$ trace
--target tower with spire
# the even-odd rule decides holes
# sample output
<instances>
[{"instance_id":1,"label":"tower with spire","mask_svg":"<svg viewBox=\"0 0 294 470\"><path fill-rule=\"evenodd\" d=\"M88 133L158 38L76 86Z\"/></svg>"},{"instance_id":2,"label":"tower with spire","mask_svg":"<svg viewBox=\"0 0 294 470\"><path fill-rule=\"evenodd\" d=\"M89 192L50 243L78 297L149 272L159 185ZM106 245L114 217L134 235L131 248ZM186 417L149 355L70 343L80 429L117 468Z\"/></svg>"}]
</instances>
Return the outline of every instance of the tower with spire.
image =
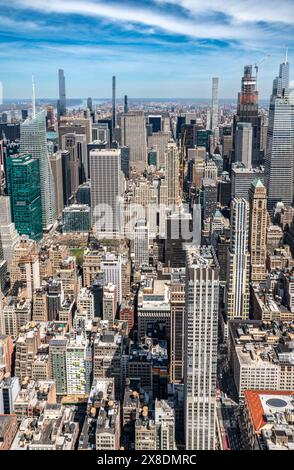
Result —
<instances>
[{"instance_id":1,"label":"tower with spire","mask_svg":"<svg viewBox=\"0 0 294 470\"><path fill-rule=\"evenodd\" d=\"M268 138L267 153L265 163L265 178L268 194L268 210L272 211L277 202L282 202L286 205L291 205L293 202L293 183L294 161L294 105L289 95L289 71L288 50L286 50L285 59L280 66L279 75L273 80L273 91L271 97L269 116Z\"/></svg>"}]
</instances>

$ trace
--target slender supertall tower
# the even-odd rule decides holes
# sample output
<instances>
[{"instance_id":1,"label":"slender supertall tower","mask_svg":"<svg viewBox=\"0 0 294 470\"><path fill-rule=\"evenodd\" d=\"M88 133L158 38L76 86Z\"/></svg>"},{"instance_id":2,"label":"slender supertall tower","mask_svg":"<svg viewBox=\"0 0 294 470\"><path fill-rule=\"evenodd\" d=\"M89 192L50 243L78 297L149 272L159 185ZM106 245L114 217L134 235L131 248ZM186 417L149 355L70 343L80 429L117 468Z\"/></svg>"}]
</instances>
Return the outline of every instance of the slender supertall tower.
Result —
<instances>
[{"instance_id":1,"label":"slender supertall tower","mask_svg":"<svg viewBox=\"0 0 294 470\"><path fill-rule=\"evenodd\" d=\"M66 114L66 91L64 69L59 69L59 92L58 111L58 115L59 117L67 115Z\"/></svg>"},{"instance_id":2,"label":"slender supertall tower","mask_svg":"<svg viewBox=\"0 0 294 470\"><path fill-rule=\"evenodd\" d=\"M289 65L287 53L285 59L280 66L279 76L273 81L273 92L271 98L269 114L268 139L266 160L265 161L265 178L268 195L268 208L271 214L276 202L282 202L287 205L293 204L293 178L294 156L294 105L293 101L289 96Z\"/></svg>"},{"instance_id":3,"label":"slender supertall tower","mask_svg":"<svg viewBox=\"0 0 294 470\"><path fill-rule=\"evenodd\" d=\"M228 251L227 290L227 317L231 320L238 319L245 320L249 318L249 284L250 262L250 257L248 249L249 210L248 202L243 198L234 198L231 204L231 237L230 246Z\"/></svg>"},{"instance_id":4,"label":"slender supertall tower","mask_svg":"<svg viewBox=\"0 0 294 470\"><path fill-rule=\"evenodd\" d=\"M185 341L184 356L184 410L186 450L214 450L215 446L216 412L217 353L219 302L219 264L213 249L209 247L198 248L189 246L186 257L186 304L184 334Z\"/></svg>"},{"instance_id":5,"label":"slender supertall tower","mask_svg":"<svg viewBox=\"0 0 294 470\"><path fill-rule=\"evenodd\" d=\"M114 75L112 78L112 128L115 129L116 125L116 78Z\"/></svg>"},{"instance_id":6,"label":"slender supertall tower","mask_svg":"<svg viewBox=\"0 0 294 470\"><path fill-rule=\"evenodd\" d=\"M267 231L267 222L268 218L267 207L267 193L265 187L259 178L257 178L252 183L249 193L250 217L249 243L251 266L251 282L260 282L266 280L266 257L267 251L266 247Z\"/></svg>"},{"instance_id":7,"label":"slender supertall tower","mask_svg":"<svg viewBox=\"0 0 294 470\"><path fill-rule=\"evenodd\" d=\"M262 162L261 143L261 117L259 114L259 96L257 88L257 80L255 76L253 76L253 68L250 64L244 67L244 74L242 78L242 89L238 96L238 102L237 113L234 117L234 137L233 141L234 149L234 155L236 151L236 139L237 123L251 123L252 127L252 167L259 166ZM236 162L236 154L234 160Z\"/></svg>"},{"instance_id":8,"label":"slender supertall tower","mask_svg":"<svg viewBox=\"0 0 294 470\"><path fill-rule=\"evenodd\" d=\"M129 96L125 95L124 100L124 113L127 114L128 112L128 108L129 110L128 105L128 97Z\"/></svg>"},{"instance_id":9,"label":"slender supertall tower","mask_svg":"<svg viewBox=\"0 0 294 470\"><path fill-rule=\"evenodd\" d=\"M211 120L211 129L214 130L218 127L219 123L219 78L215 76L212 80L212 99Z\"/></svg>"}]
</instances>

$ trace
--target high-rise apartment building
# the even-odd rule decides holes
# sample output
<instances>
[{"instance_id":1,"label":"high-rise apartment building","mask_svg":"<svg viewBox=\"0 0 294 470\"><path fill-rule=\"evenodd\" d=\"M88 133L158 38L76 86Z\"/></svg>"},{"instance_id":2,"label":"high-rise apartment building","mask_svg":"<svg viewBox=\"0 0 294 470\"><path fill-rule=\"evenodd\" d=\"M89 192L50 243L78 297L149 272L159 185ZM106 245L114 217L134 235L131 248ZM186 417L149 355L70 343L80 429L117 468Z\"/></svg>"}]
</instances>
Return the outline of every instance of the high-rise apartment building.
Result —
<instances>
[{"instance_id":1,"label":"high-rise apartment building","mask_svg":"<svg viewBox=\"0 0 294 470\"><path fill-rule=\"evenodd\" d=\"M212 80L212 99L211 120L211 129L214 130L218 127L219 123L219 78L215 76Z\"/></svg>"},{"instance_id":2,"label":"high-rise apartment building","mask_svg":"<svg viewBox=\"0 0 294 470\"><path fill-rule=\"evenodd\" d=\"M91 210L92 224L94 231L98 234L107 234L112 235L118 233L120 228L120 218L119 205L121 194L121 153L119 149L110 149L108 150L94 150L90 152L91 184Z\"/></svg>"},{"instance_id":3,"label":"high-rise apartment building","mask_svg":"<svg viewBox=\"0 0 294 470\"><path fill-rule=\"evenodd\" d=\"M9 156L6 161L6 166L7 172L6 176L7 188L11 203L12 219L15 224L16 228L21 235L27 235L34 240L40 240L42 237L42 208L41 201L40 178L39 160L33 159L31 155L25 154Z\"/></svg>"},{"instance_id":4,"label":"high-rise apartment building","mask_svg":"<svg viewBox=\"0 0 294 470\"><path fill-rule=\"evenodd\" d=\"M282 202L287 205L291 205L293 201L293 177L294 155L294 104L289 97L289 65L287 57L282 65L281 63L279 75L274 81L273 86L273 92L271 98L269 116L267 153L265 163L265 175L268 194L268 208L271 213L277 202Z\"/></svg>"},{"instance_id":5,"label":"high-rise apartment building","mask_svg":"<svg viewBox=\"0 0 294 470\"><path fill-rule=\"evenodd\" d=\"M65 395L67 392L67 366L66 359L67 339L60 337L56 337L50 341L49 346L50 377L55 380L56 386L56 395Z\"/></svg>"},{"instance_id":6,"label":"high-rise apartment building","mask_svg":"<svg viewBox=\"0 0 294 470\"><path fill-rule=\"evenodd\" d=\"M114 75L112 78L112 129L115 129L116 127L116 78Z\"/></svg>"},{"instance_id":7,"label":"high-rise apartment building","mask_svg":"<svg viewBox=\"0 0 294 470\"><path fill-rule=\"evenodd\" d=\"M267 194L266 189L259 178L253 181L249 194L250 217L249 232L249 244L251 268L251 282L258 282L266 280L266 265L267 243L267 225L268 220L267 205Z\"/></svg>"},{"instance_id":8,"label":"high-rise apartment building","mask_svg":"<svg viewBox=\"0 0 294 470\"><path fill-rule=\"evenodd\" d=\"M189 247L187 251L186 266L186 307L185 330L185 370L184 374L185 400L184 409L186 450L213 450L215 446L216 402L217 356L218 321L219 309L219 265L215 253L211 247L199 248Z\"/></svg>"},{"instance_id":9,"label":"high-rise apartment building","mask_svg":"<svg viewBox=\"0 0 294 470\"><path fill-rule=\"evenodd\" d=\"M35 159L39 161L40 173L41 200L42 206L42 221L43 229L46 229L54 224L56 215L55 202L54 180L47 149L46 130L45 112L43 111L35 115L34 115L21 124L21 131L20 148L21 152L28 153Z\"/></svg>"},{"instance_id":10,"label":"high-rise apartment building","mask_svg":"<svg viewBox=\"0 0 294 470\"><path fill-rule=\"evenodd\" d=\"M249 285L250 263L250 256L248 248L249 222L249 206L246 200L242 198L234 198L231 204L231 235L230 246L228 252L227 277L227 296L226 301L227 315L228 319L241 319L245 320L249 318Z\"/></svg>"},{"instance_id":11,"label":"high-rise apartment building","mask_svg":"<svg viewBox=\"0 0 294 470\"><path fill-rule=\"evenodd\" d=\"M60 69L58 73L59 79L59 92L58 111L58 115L59 117L67 115L66 114L66 92L65 79L64 70Z\"/></svg>"}]
</instances>

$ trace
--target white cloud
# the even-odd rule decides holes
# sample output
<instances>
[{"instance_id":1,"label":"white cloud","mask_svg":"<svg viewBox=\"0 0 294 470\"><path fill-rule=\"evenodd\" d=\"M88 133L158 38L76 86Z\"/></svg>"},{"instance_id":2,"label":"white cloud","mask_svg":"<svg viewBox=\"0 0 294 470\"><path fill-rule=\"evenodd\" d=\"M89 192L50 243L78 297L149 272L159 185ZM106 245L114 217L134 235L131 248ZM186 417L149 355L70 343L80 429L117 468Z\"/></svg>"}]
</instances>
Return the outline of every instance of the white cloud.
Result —
<instances>
[{"instance_id":1,"label":"white cloud","mask_svg":"<svg viewBox=\"0 0 294 470\"><path fill-rule=\"evenodd\" d=\"M179 35L184 35L196 38L205 38L227 40L249 40L253 36L257 39L263 39L271 33L253 24L247 23L261 17L261 5L250 12L249 6L254 5L252 0L243 1L243 7L238 8L235 1L221 2L214 0L199 1L195 0L157 0L157 3L180 4L189 11L190 16L169 14L161 11L151 6L148 8L132 7L124 2L116 3L110 3L105 1L77 0L28 0L11 0L14 5L27 9L31 9L50 14L54 13L73 14L101 18L124 24L135 24L157 29ZM231 14L233 20L231 24L223 24L214 20L210 15L213 11ZM276 16L276 20L282 16L283 4L288 2L281 0L281 7ZM291 13L284 18L291 18ZM267 11L263 10L265 17ZM221 9L220 2L224 5ZM249 12L244 6L248 6ZM201 13L201 18L197 17Z\"/></svg>"},{"instance_id":2,"label":"white cloud","mask_svg":"<svg viewBox=\"0 0 294 470\"><path fill-rule=\"evenodd\" d=\"M264 0L244 0L240 1L236 0L224 0L226 1L214 0L155 0L157 4L175 4L181 6L192 14L196 15L215 12L231 16L235 21L240 23L245 22L268 22L273 23L277 22L294 25L294 4L293 0Z\"/></svg>"}]
</instances>

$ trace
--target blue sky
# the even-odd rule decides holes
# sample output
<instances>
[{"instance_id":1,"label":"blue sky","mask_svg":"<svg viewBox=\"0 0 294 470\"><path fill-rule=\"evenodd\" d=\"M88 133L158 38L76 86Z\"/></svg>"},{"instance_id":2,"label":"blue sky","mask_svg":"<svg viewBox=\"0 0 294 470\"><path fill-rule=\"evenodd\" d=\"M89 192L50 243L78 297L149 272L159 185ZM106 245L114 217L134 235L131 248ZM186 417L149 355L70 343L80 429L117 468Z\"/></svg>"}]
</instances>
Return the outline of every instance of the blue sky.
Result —
<instances>
[{"instance_id":1,"label":"blue sky","mask_svg":"<svg viewBox=\"0 0 294 470\"><path fill-rule=\"evenodd\" d=\"M223 98L235 98L240 86L240 81L244 65L258 62L270 54L260 68L259 83L261 98L269 98L273 80L284 54L285 46L289 46L289 60L294 59L294 0L101 0L5 0L0 0L0 34L2 46L0 50L0 79L3 83L5 98L28 98L31 94L31 74L35 76L37 95L41 97L56 97L58 91L57 68L64 68L67 81L67 96L72 97L109 97L111 92L111 75L116 74L118 82L118 94L133 97L173 97L194 98L209 97L211 93L211 76L220 76L220 93Z\"/></svg>"}]
</instances>

